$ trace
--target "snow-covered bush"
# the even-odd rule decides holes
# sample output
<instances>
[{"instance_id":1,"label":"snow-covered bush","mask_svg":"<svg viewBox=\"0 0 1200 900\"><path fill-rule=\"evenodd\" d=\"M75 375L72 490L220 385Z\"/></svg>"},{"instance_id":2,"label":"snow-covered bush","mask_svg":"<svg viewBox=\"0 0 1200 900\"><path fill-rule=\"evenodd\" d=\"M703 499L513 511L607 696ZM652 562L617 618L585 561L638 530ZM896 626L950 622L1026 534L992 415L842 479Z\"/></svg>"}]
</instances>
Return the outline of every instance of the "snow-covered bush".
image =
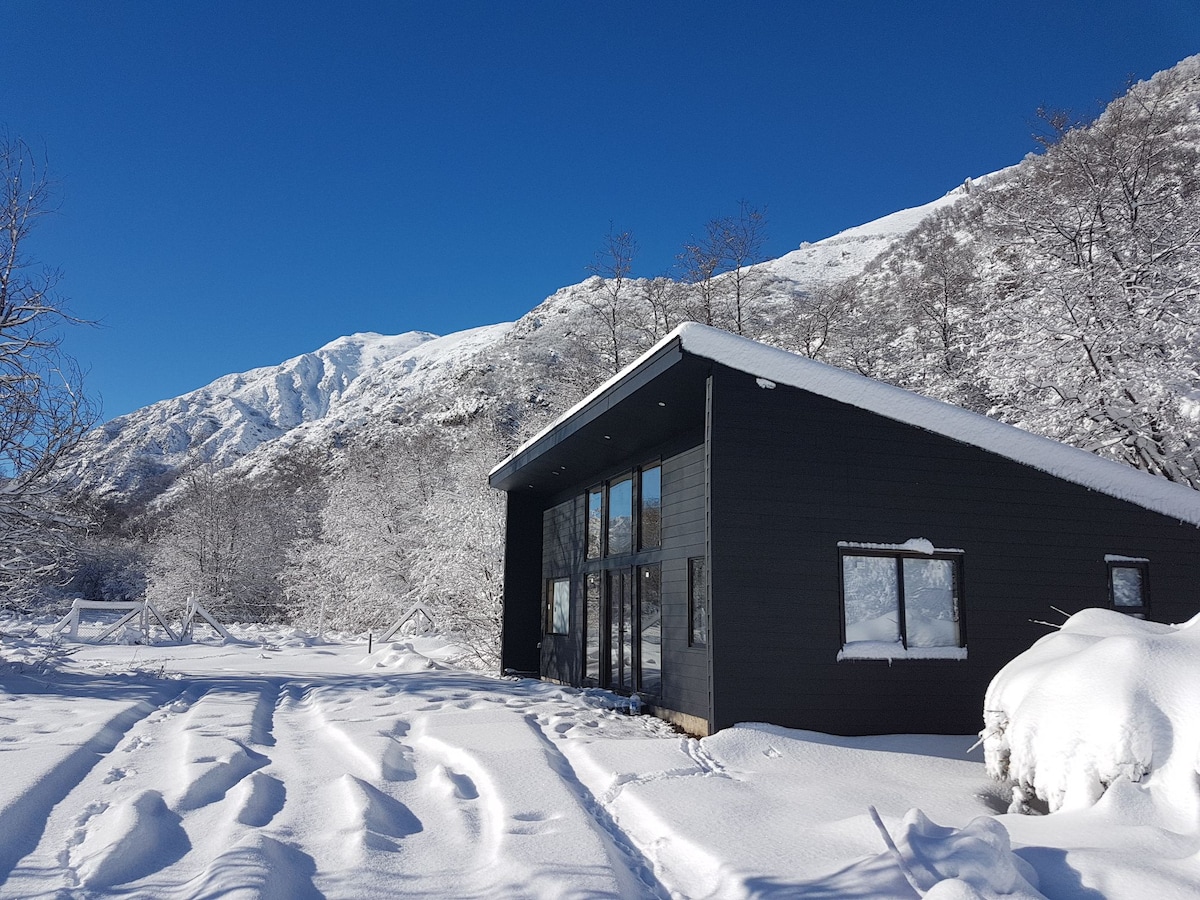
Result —
<instances>
[{"instance_id":1,"label":"snow-covered bush","mask_svg":"<svg viewBox=\"0 0 1200 900\"><path fill-rule=\"evenodd\" d=\"M1052 811L1086 808L1096 803L1114 784L1130 785L1121 796L1157 813L1193 820L1200 812L1197 764L1200 757L1200 615L1181 626L1153 623L1105 609L1086 609L1070 617L1060 630L1044 637L1002 669L992 681L985 699L985 727L982 734L989 775L1014 784L1014 807L1023 798L1040 797Z\"/></svg>"}]
</instances>

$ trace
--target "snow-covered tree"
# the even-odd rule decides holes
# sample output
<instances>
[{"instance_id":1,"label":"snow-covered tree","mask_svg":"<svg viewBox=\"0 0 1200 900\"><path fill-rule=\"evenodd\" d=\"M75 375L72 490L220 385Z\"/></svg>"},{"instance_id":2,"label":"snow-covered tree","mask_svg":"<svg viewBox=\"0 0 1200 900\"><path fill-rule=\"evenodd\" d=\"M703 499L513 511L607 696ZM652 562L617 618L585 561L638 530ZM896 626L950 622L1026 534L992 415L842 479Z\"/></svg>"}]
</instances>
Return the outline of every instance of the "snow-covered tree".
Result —
<instances>
[{"instance_id":1,"label":"snow-covered tree","mask_svg":"<svg viewBox=\"0 0 1200 900\"><path fill-rule=\"evenodd\" d=\"M1200 487L1196 428L1200 390L1200 134L1200 60L1193 59L1132 88L1090 126L1067 128L1056 118L1054 140L1042 156L1028 159L1019 175L996 190L984 213L997 234L1006 274L987 313L985 346L987 383L1005 417L1053 437L1113 457L1159 475Z\"/></svg>"},{"instance_id":2,"label":"snow-covered tree","mask_svg":"<svg viewBox=\"0 0 1200 900\"><path fill-rule=\"evenodd\" d=\"M434 481L443 464L427 433L405 434L365 435L349 447L329 482L328 497L320 513L319 533L297 544L284 577L294 617L312 627L345 630L386 628L402 611L410 590L408 571L412 556L425 541L419 526L419 514L432 495Z\"/></svg>"},{"instance_id":3,"label":"snow-covered tree","mask_svg":"<svg viewBox=\"0 0 1200 900\"><path fill-rule=\"evenodd\" d=\"M431 608L439 625L456 636L458 642L482 664L494 668L499 662L499 639L503 597L504 495L488 487L487 474L495 462L494 443L476 429L463 434L455 450L445 457L446 477L438 484L421 514L426 542L414 556L408 574L411 588L409 596Z\"/></svg>"},{"instance_id":4,"label":"snow-covered tree","mask_svg":"<svg viewBox=\"0 0 1200 900\"><path fill-rule=\"evenodd\" d=\"M59 578L81 519L67 508L67 487L60 476L61 463L95 419L94 410L82 390L82 380L75 362L61 351L62 325L77 321L67 314L55 293L59 277L56 271L38 266L28 254L27 243L33 229L41 218L52 211L52 189L44 168L25 142L0 134L0 590L5 603L18 602L35 590L39 581Z\"/></svg>"},{"instance_id":5,"label":"snow-covered tree","mask_svg":"<svg viewBox=\"0 0 1200 900\"><path fill-rule=\"evenodd\" d=\"M894 252L885 254L859 278L847 305L845 339L838 361L868 375L932 397L985 412L990 405L980 388L976 369L979 347L986 340L979 324L987 299L983 275L990 243L973 220L978 218L977 205L965 202L926 219L904 239Z\"/></svg>"},{"instance_id":6,"label":"snow-covered tree","mask_svg":"<svg viewBox=\"0 0 1200 900\"><path fill-rule=\"evenodd\" d=\"M311 461L293 459L287 467L254 480L237 470L218 470L211 461L198 461L189 468L155 528L150 551L151 559L146 595L162 609L178 609L192 596L221 616L234 621L267 622L287 617L280 578L290 547L313 533L312 517L317 506L311 493L321 485L316 471L305 471Z\"/></svg>"}]
</instances>

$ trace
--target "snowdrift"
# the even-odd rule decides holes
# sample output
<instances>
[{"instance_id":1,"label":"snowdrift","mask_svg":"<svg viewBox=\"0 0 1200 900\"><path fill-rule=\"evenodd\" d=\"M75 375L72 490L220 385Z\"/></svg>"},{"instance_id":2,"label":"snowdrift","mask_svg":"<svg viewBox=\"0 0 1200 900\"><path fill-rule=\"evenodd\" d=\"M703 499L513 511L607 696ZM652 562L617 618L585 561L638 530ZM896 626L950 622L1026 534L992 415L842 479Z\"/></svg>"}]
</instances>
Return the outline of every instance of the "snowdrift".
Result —
<instances>
[{"instance_id":1,"label":"snowdrift","mask_svg":"<svg viewBox=\"0 0 1200 900\"><path fill-rule=\"evenodd\" d=\"M1046 636L1006 666L994 679L985 698L985 727L982 733L987 769L994 778L1013 783L1013 813L1034 797L1043 800L1052 812L1085 809L1102 801L1145 823L1192 832L1200 818L1200 792L1196 775L1200 758L1200 615L1180 626L1153 623L1105 609L1088 609L1071 616L1058 632Z\"/></svg>"}]
</instances>

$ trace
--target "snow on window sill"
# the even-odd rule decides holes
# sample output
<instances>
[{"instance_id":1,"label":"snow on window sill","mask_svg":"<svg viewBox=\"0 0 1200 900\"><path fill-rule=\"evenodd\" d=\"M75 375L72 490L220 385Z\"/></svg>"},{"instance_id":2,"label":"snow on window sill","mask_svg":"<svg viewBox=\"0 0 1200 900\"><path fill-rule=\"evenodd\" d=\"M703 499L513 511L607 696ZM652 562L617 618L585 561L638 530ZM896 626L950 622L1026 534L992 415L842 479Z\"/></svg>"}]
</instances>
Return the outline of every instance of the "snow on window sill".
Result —
<instances>
[{"instance_id":1,"label":"snow on window sill","mask_svg":"<svg viewBox=\"0 0 1200 900\"><path fill-rule=\"evenodd\" d=\"M844 645L837 655L837 660L928 660L932 659L961 660L967 659L967 647L917 647L905 648L901 643L868 641L856 641Z\"/></svg>"},{"instance_id":2,"label":"snow on window sill","mask_svg":"<svg viewBox=\"0 0 1200 900\"><path fill-rule=\"evenodd\" d=\"M908 552L929 555L937 553L946 553L963 554L963 550L955 548L937 548L926 538L911 538L903 543L882 543L839 541L838 547L844 549L853 549L900 552Z\"/></svg>"}]
</instances>

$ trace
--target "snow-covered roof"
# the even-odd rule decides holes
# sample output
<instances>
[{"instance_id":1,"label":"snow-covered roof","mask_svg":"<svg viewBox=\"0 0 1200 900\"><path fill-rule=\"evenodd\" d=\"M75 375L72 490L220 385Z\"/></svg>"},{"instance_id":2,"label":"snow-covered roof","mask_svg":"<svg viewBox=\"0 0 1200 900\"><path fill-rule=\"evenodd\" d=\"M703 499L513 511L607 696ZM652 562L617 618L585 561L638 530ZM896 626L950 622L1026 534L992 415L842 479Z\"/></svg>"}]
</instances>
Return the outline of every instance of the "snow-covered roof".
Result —
<instances>
[{"instance_id":1,"label":"snow-covered roof","mask_svg":"<svg viewBox=\"0 0 1200 900\"><path fill-rule=\"evenodd\" d=\"M1190 488L947 403L697 323L683 323L631 365L612 378L521 447L492 471L499 471L560 424L577 414L676 340L685 352L778 384L791 386L971 445L1073 483L1200 527L1200 492Z\"/></svg>"}]
</instances>

